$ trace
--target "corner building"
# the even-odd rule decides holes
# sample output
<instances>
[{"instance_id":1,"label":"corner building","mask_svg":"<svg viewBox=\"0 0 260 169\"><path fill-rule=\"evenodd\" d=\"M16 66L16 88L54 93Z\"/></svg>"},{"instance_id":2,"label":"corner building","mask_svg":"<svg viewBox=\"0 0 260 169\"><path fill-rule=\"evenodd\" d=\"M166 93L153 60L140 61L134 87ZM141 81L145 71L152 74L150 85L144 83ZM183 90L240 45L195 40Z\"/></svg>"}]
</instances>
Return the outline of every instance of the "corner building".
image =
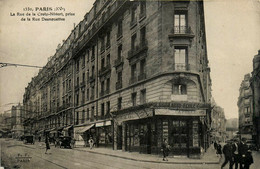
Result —
<instances>
[{"instance_id":1,"label":"corner building","mask_svg":"<svg viewBox=\"0 0 260 169\"><path fill-rule=\"evenodd\" d=\"M165 138L172 147L171 154L178 155L186 155L190 157L198 157L209 145L210 110L211 86L210 70L207 56L203 1L131 1L127 0L109 1L96 0L93 7L80 23L75 27L70 36L56 53L54 61L59 65L66 57L68 52L68 62L63 64L68 66L71 62L71 74L65 77L71 77L71 88L70 93L62 95L65 90L60 90L59 106L70 104L68 108L62 107L51 114L50 123L57 129L57 125L63 126L64 133L70 130L76 141L76 146L86 145L89 138L93 137L98 146L110 147L116 150L121 149L125 151L137 151L141 153L156 154L160 153L162 142ZM57 108L57 96L53 96ZM64 122L64 118L72 119L72 121ZM65 51L58 56L58 51ZM60 79L60 89L63 84ZM65 99L71 95L71 99Z\"/></svg>"}]
</instances>

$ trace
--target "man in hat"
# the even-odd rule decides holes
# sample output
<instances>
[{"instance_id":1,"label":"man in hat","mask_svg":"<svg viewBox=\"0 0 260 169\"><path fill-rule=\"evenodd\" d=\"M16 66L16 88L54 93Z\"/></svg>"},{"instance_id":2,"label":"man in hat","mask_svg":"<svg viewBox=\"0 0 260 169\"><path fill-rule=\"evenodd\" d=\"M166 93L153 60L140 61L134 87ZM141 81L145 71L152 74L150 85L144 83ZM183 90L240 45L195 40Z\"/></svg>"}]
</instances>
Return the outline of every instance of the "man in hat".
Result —
<instances>
[{"instance_id":1,"label":"man in hat","mask_svg":"<svg viewBox=\"0 0 260 169\"><path fill-rule=\"evenodd\" d=\"M248 146L246 144L246 138L242 138L240 143L238 147L239 156L240 160L239 159L240 165L240 169L245 169L246 157L247 152L248 154Z\"/></svg>"}]
</instances>

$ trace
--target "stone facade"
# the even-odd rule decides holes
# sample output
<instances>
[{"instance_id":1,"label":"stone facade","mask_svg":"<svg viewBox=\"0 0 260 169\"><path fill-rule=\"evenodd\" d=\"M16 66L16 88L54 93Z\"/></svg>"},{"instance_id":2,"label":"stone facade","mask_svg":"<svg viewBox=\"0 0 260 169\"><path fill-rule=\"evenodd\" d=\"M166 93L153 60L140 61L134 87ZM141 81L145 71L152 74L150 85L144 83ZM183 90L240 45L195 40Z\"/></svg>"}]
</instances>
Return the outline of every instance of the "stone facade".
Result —
<instances>
[{"instance_id":1,"label":"stone facade","mask_svg":"<svg viewBox=\"0 0 260 169\"><path fill-rule=\"evenodd\" d=\"M253 60L253 69L252 76L250 82L251 87L253 96L253 124L254 126L253 137L259 148L260 146L260 49L258 52L258 55L255 56Z\"/></svg>"},{"instance_id":2,"label":"stone facade","mask_svg":"<svg viewBox=\"0 0 260 169\"><path fill-rule=\"evenodd\" d=\"M241 84L239 91L240 95L239 96L237 106L238 104L239 112L239 131L241 135L241 137L245 137L249 139L252 139L253 129L253 123L252 119L253 115L253 102L252 91L250 87L250 74L246 74L244 77L244 79Z\"/></svg>"},{"instance_id":3,"label":"stone facade","mask_svg":"<svg viewBox=\"0 0 260 169\"><path fill-rule=\"evenodd\" d=\"M162 140L166 138L173 147L172 153L183 153L188 156L199 155L202 149L206 149L209 144L210 111L211 85L210 70L207 57L203 1L185 1L181 2L165 1L105 1L97 0L91 10L87 13L82 21L77 25L63 45L58 47L56 54L52 57L47 64L32 81L26 89L23 103L30 109L37 108L31 111L39 113L28 113L26 126L37 126L32 128L35 134L44 129L45 133L62 128L76 139L76 145L86 145L89 138L93 137L99 146L106 146L127 151L138 151L146 153L159 153ZM174 126L182 129L183 133L173 130ZM38 122L33 121L38 118ZM189 140L185 137L189 135Z\"/></svg>"},{"instance_id":4,"label":"stone facade","mask_svg":"<svg viewBox=\"0 0 260 169\"><path fill-rule=\"evenodd\" d=\"M19 138L24 134L23 119L24 121L23 113L24 115L23 107L20 103L16 106L12 106L11 113L11 124L12 138L20 139Z\"/></svg>"},{"instance_id":5,"label":"stone facade","mask_svg":"<svg viewBox=\"0 0 260 169\"><path fill-rule=\"evenodd\" d=\"M225 117L224 109L219 106L214 106L211 113L211 120L212 137L211 141L224 142L226 141L226 121L227 121Z\"/></svg>"}]
</instances>

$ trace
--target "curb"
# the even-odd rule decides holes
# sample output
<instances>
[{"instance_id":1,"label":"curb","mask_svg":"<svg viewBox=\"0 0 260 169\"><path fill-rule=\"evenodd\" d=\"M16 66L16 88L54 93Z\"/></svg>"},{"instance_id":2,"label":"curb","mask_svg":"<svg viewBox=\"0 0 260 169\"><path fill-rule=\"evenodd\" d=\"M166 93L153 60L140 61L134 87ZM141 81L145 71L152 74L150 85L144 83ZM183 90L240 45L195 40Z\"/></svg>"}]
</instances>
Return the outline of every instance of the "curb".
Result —
<instances>
[{"instance_id":1,"label":"curb","mask_svg":"<svg viewBox=\"0 0 260 169\"><path fill-rule=\"evenodd\" d=\"M73 150L85 152L96 154L98 154L108 156L124 159L135 161L143 162L156 163L173 164L219 164L221 159L220 159L217 161L206 161L200 162L202 161L194 162L187 162L189 161L185 162L181 161L180 162L174 161L176 162L166 161L159 161L147 160L137 159L129 157L119 156L120 155L115 155L104 153L97 152L85 150L81 150L81 149L74 148Z\"/></svg>"}]
</instances>

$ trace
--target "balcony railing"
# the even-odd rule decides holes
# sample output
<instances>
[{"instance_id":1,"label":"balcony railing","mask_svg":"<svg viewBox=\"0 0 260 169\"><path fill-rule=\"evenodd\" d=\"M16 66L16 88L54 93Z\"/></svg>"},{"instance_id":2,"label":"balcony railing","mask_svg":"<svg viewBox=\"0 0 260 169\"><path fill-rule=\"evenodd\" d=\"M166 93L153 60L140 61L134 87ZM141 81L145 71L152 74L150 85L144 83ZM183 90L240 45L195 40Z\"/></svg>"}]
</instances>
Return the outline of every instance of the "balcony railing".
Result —
<instances>
[{"instance_id":1,"label":"balcony railing","mask_svg":"<svg viewBox=\"0 0 260 169\"><path fill-rule=\"evenodd\" d=\"M122 81L118 81L117 83L116 81L116 90L118 90L122 88Z\"/></svg>"},{"instance_id":2,"label":"balcony railing","mask_svg":"<svg viewBox=\"0 0 260 169\"><path fill-rule=\"evenodd\" d=\"M173 33L176 34L191 34L192 32L190 27L184 26L175 26L173 30Z\"/></svg>"},{"instance_id":3,"label":"balcony railing","mask_svg":"<svg viewBox=\"0 0 260 169\"><path fill-rule=\"evenodd\" d=\"M138 77L139 82L141 80L147 79L146 78L146 73L141 73Z\"/></svg>"},{"instance_id":4,"label":"balcony railing","mask_svg":"<svg viewBox=\"0 0 260 169\"><path fill-rule=\"evenodd\" d=\"M122 62L123 64L123 57L122 56L118 58L114 61L114 66L116 67L120 65Z\"/></svg>"},{"instance_id":5,"label":"balcony railing","mask_svg":"<svg viewBox=\"0 0 260 169\"><path fill-rule=\"evenodd\" d=\"M129 83L130 85L137 82L137 77L135 76L133 77L131 77L129 81Z\"/></svg>"},{"instance_id":6,"label":"balcony railing","mask_svg":"<svg viewBox=\"0 0 260 169\"><path fill-rule=\"evenodd\" d=\"M129 51L128 52L128 58L126 59L130 59L135 56L142 52L147 50L148 49L148 45L147 40L144 41L140 43L140 44L136 46L132 49Z\"/></svg>"}]
</instances>

